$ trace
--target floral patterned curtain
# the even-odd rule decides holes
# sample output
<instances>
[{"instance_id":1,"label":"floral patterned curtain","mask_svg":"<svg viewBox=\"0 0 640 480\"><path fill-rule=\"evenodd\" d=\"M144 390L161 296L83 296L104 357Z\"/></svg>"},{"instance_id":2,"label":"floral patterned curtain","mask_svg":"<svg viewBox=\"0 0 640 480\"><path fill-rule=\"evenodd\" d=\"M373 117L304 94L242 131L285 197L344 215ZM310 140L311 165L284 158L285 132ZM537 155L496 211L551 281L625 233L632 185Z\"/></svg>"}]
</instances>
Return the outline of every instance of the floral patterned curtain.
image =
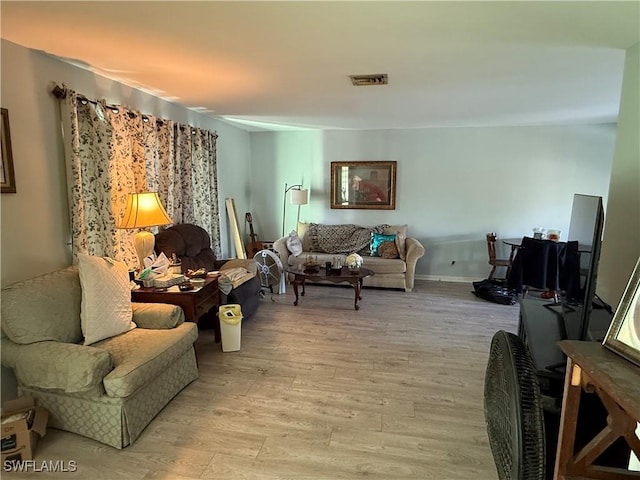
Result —
<instances>
[{"instance_id":1,"label":"floral patterned curtain","mask_svg":"<svg viewBox=\"0 0 640 480\"><path fill-rule=\"evenodd\" d=\"M133 266L138 263L131 239L136 231L117 229L117 225L124 211L127 194L146 191L156 191L174 223L195 223L209 232L215 254L220 256L217 182L216 133L141 114L119 106L108 106L103 101L91 102L68 88L61 107L67 169L73 256L75 261L78 253L113 257Z\"/></svg>"}]
</instances>

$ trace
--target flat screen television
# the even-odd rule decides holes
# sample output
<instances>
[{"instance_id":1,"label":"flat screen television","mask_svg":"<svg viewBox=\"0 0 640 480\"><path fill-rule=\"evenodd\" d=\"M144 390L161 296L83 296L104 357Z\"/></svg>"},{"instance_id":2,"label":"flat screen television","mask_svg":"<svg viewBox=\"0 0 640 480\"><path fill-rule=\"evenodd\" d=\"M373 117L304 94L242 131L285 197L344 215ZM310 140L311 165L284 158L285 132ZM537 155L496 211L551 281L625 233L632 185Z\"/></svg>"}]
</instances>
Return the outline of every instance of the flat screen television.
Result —
<instances>
[{"instance_id":1,"label":"flat screen television","mask_svg":"<svg viewBox=\"0 0 640 480\"><path fill-rule=\"evenodd\" d=\"M573 340L598 340L591 337L589 330L596 294L597 273L601 249L604 223L604 211L602 197L579 194L574 194L569 230L567 240L578 242L579 264L579 286L573 290L571 296L566 295L562 298L567 338Z\"/></svg>"}]
</instances>

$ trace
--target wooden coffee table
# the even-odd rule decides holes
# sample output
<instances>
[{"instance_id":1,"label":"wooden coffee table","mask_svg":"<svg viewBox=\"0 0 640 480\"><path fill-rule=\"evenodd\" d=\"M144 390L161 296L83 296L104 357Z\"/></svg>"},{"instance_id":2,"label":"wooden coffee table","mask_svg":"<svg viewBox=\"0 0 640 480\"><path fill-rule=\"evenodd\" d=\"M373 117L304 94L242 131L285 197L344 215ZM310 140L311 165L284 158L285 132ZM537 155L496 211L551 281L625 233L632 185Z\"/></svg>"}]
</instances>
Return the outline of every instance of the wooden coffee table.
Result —
<instances>
[{"instance_id":1,"label":"wooden coffee table","mask_svg":"<svg viewBox=\"0 0 640 480\"><path fill-rule=\"evenodd\" d=\"M354 306L355 310L359 310L358 300L361 300L361 291L364 277L374 276L374 272L369 269L361 267L357 273L349 271L346 266L339 270L329 269L322 267L315 271L304 270L304 267L302 265L295 267L288 267L286 270L287 273L294 275L293 286L295 297L294 306L298 306L299 294L298 287L302 285L301 297L305 295L305 285L306 281L316 282L325 281L336 283L348 283L355 289L355 297Z\"/></svg>"},{"instance_id":2,"label":"wooden coffee table","mask_svg":"<svg viewBox=\"0 0 640 480\"><path fill-rule=\"evenodd\" d=\"M132 301L143 303L163 303L180 306L183 310L187 321L198 322L201 316L208 313L214 308L219 307L220 301L218 285L218 277L207 277L204 284L201 288L196 290L183 292L179 291L168 291L151 287L131 291ZM215 317L214 322L214 329L215 341L218 342L220 338L220 328L216 312L213 312Z\"/></svg>"}]
</instances>

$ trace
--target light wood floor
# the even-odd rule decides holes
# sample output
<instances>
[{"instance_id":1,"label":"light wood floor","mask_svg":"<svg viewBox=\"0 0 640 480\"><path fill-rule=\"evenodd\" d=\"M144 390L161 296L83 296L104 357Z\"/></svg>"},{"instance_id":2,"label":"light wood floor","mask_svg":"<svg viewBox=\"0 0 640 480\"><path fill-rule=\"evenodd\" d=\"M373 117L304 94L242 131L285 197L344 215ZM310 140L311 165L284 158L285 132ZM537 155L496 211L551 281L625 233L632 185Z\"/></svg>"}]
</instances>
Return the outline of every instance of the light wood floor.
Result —
<instances>
[{"instance_id":1,"label":"light wood floor","mask_svg":"<svg viewBox=\"0 0 640 480\"><path fill-rule=\"evenodd\" d=\"M120 451L74 434L51 429L38 447L36 460L75 460L78 471L56 475L48 473L3 474L2 478L173 479L383 479L494 480L497 476L487 440L483 414L483 380L491 337L499 328L515 332L519 306L502 306L475 298L469 284L421 281L413 293L365 288L360 311L353 310L353 290L341 287L309 286L298 307L292 306L292 293L264 299L255 318L242 324L242 350L223 354L210 329L201 331L197 346L200 378L180 393L151 423L134 445Z\"/></svg>"}]
</instances>

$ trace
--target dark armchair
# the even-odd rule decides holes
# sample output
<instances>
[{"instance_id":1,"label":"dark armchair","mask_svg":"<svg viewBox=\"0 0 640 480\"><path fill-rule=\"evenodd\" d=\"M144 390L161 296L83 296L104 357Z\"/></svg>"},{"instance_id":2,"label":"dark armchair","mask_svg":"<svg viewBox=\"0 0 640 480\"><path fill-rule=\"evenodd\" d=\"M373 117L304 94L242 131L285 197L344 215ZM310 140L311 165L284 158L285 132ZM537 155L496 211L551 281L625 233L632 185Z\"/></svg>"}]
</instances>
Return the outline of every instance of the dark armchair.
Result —
<instances>
[{"instance_id":1,"label":"dark armchair","mask_svg":"<svg viewBox=\"0 0 640 480\"><path fill-rule=\"evenodd\" d=\"M207 271L224 270L224 265L230 260L218 260L211 248L211 242L208 232L199 226L192 224L177 224L158 233L155 237L155 249L157 254L163 252L170 260L173 253L181 261L182 271L185 272L189 269L196 270L204 267ZM250 280L234 288L226 295L220 292L221 304L240 304L244 319L251 318L258 308L261 294L261 279L257 275Z\"/></svg>"}]
</instances>

